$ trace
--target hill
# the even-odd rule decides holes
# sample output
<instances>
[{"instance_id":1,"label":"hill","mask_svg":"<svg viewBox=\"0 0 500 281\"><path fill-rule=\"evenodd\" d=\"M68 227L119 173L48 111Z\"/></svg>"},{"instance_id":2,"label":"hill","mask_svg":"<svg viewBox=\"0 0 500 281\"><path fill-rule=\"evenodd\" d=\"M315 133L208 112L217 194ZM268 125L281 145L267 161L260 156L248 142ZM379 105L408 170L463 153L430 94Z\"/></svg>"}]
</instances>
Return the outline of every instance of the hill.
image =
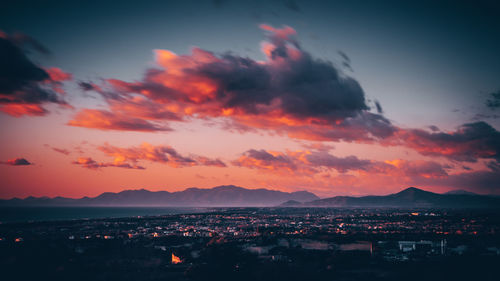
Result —
<instances>
[{"instance_id":1,"label":"hill","mask_svg":"<svg viewBox=\"0 0 500 281\"><path fill-rule=\"evenodd\" d=\"M466 194L462 193L458 194L453 193L449 194L440 194L422 190L414 187L410 187L400 192L384 196L365 196L361 197L339 196L311 201L303 204L303 206L320 207L409 207L419 207L430 208L434 207L455 208L496 208L500 207L500 198L491 196L472 194Z\"/></svg>"},{"instance_id":2,"label":"hill","mask_svg":"<svg viewBox=\"0 0 500 281\"><path fill-rule=\"evenodd\" d=\"M75 199L60 197L51 198L45 197L28 197L24 199L20 199L16 198L8 200L0 200L0 206L134 206L197 207L224 206L274 206L290 200L305 202L311 201L319 199L315 194L306 191L292 192L291 193L265 189L248 189L241 187L230 185L225 186L218 186L210 189L190 188L178 192L139 190L127 190L116 193L109 192L103 193L96 197L84 197L79 199Z\"/></svg>"}]
</instances>

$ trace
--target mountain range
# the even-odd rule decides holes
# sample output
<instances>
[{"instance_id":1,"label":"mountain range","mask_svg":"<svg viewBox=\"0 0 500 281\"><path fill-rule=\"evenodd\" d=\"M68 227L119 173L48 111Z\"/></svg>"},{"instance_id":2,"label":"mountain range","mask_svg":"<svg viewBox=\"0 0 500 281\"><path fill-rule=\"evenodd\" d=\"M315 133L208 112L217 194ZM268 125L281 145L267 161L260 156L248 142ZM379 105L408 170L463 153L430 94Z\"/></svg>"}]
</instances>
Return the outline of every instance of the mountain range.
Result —
<instances>
[{"instance_id":1,"label":"mountain range","mask_svg":"<svg viewBox=\"0 0 500 281\"><path fill-rule=\"evenodd\" d=\"M287 207L390 207L427 208L500 208L500 197L494 196L480 195L470 192L459 190L440 194L422 190L414 187L410 187L400 192L383 196L364 196L360 197L340 196L315 200L307 202L299 202L295 200L291 200L284 203L280 206Z\"/></svg>"},{"instance_id":2,"label":"mountain range","mask_svg":"<svg viewBox=\"0 0 500 281\"><path fill-rule=\"evenodd\" d=\"M50 198L46 197L28 197L24 199L15 198L7 200L0 200L0 206L146 206L184 207L240 206L275 206L287 201L292 200L299 202L307 202L319 199L315 194L305 191L291 192L291 193L265 189L248 189L231 185L219 186L210 189L190 188L178 192L138 190L127 190L117 193L107 192L103 193L96 197L85 197L78 199L59 197Z\"/></svg>"},{"instance_id":3,"label":"mountain range","mask_svg":"<svg viewBox=\"0 0 500 281\"><path fill-rule=\"evenodd\" d=\"M368 208L373 207L422 208L500 208L500 197L494 196L481 195L461 190L452 191L442 194L435 193L412 187L405 189L400 192L383 196L364 196L360 197L344 196L338 196L321 199L313 193L305 191L291 192L292 193L266 189L248 189L232 185L226 185L208 189L190 188L178 192L138 190L126 190L118 193L106 192L94 197L85 197L78 199L59 197L28 197L24 199L15 198L6 200L0 200L0 206L150 206L173 207L246 207L252 206L259 207L271 206L288 207L356 207Z\"/></svg>"}]
</instances>

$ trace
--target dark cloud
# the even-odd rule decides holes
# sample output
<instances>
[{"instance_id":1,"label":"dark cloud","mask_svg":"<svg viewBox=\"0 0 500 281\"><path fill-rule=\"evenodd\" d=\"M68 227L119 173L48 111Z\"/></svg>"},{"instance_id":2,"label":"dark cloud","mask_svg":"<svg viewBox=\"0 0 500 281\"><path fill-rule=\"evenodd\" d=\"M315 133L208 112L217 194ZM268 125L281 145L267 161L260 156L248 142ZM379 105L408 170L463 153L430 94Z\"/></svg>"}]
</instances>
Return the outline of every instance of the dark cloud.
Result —
<instances>
[{"instance_id":1,"label":"dark cloud","mask_svg":"<svg viewBox=\"0 0 500 281\"><path fill-rule=\"evenodd\" d=\"M399 160L390 162L391 163L404 173L404 175L413 178L417 178L421 177L428 178L444 178L448 176L446 169L450 167L433 161L428 161L416 160L412 161Z\"/></svg>"},{"instance_id":2,"label":"dark cloud","mask_svg":"<svg viewBox=\"0 0 500 281\"><path fill-rule=\"evenodd\" d=\"M381 115L364 111L356 116L344 119L334 126L330 127L314 126L308 126L288 128L288 135L295 138L322 141L336 141L357 142L372 143L392 136L400 129L392 125L392 124L388 119Z\"/></svg>"},{"instance_id":3,"label":"dark cloud","mask_svg":"<svg viewBox=\"0 0 500 281\"><path fill-rule=\"evenodd\" d=\"M350 63L351 61L350 57L344 52L339 50L338 53L342 58L345 62Z\"/></svg>"},{"instance_id":4,"label":"dark cloud","mask_svg":"<svg viewBox=\"0 0 500 281\"><path fill-rule=\"evenodd\" d=\"M377 112L377 113L382 114L383 114L383 109L380 103L378 102L380 101L375 100L375 104Z\"/></svg>"},{"instance_id":5,"label":"dark cloud","mask_svg":"<svg viewBox=\"0 0 500 281\"><path fill-rule=\"evenodd\" d=\"M496 109L500 108L500 90L496 91L498 92L493 92L489 94L489 97L486 102L486 106L491 109Z\"/></svg>"},{"instance_id":6,"label":"dark cloud","mask_svg":"<svg viewBox=\"0 0 500 281\"><path fill-rule=\"evenodd\" d=\"M92 91L96 89L94 85L93 84L88 82L81 81L79 82L78 83L79 88L83 90L84 91Z\"/></svg>"},{"instance_id":7,"label":"dark cloud","mask_svg":"<svg viewBox=\"0 0 500 281\"><path fill-rule=\"evenodd\" d=\"M24 158L16 158L14 159L10 159L6 161L0 161L0 164L4 164L14 166L20 166L33 165L29 161Z\"/></svg>"},{"instance_id":8,"label":"dark cloud","mask_svg":"<svg viewBox=\"0 0 500 281\"><path fill-rule=\"evenodd\" d=\"M500 132L485 122L478 122L463 124L455 132L431 132L419 129L403 130L398 131L397 137L393 140L413 149L424 155L433 156L442 156L456 161L475 162L479 159L494 159L500 162Z\"/></svg>"},{"instance_id":9,"label":"dark cloud","mask_svg":"<svg viewBox=\"0 0 500 281\"><path fill-rule=\"evenodd\" d=\"M429 129L434 132L439 132L440 130L437 126L433 125L431 125L430 124Z\"/></svg>"},{"instance_id":10,"label":"dark cloud","mask_svg":"<svg viewBox=\"0 0 500 281\"><path fill-rule=\"evenodd\" d=\"M28 45L32 46L39 51L46 52L44 47L31 38L20 34L11 36L1 33L0 36L0 110L8 114L15 116L20 116L25 114L32 115L43 115L47 113L46 109L41 106L45 103L53 103L63 105L68 105L61 97L58 92L63 91L59 88L62 80L71 78L67 74L56 68L51 68L51 73L36 65L26 56L26 52L20 45Z\"/></svg>"},{"instance_id":11,"label":"dark cloud","mask_svg":"<svg viewBox=\"0 0 500 281\"><path fill-rule=\"evenodd\" d=\"M380 170L381 166L390 165L382 163L369 160L361 160L355 156L339 157L326 153L322 152L314 152L305 156L310 165L315 166L320 166L328 168L332 168L342 173L344 173L350 170L362 170L367 171L376 169Z\"/></svg>"},{"instance_id":12,"label":"dark cloud","mask_svg":"<svg viewBox=\"0 0 500 281\"><path fill-rule=\"evenodd\" d=\"M25 49L25 51L29 51L29 47L40 53L47 55L51 53L49 49L45 47L45 46L35 39L25 34L17 32L12 34L7 34L0 31L0 37L2 37L10 41L21 48Z\"/></svg>"},{"instance_id":13,"label":"dark cloud","mask_svg":"<svg viewBox=\"0 0 500 281\"><path fill-rule=\"evenodd\" d=\"M237 166L267 170L283 170L311 174L319 172L321 168L328 169L334 169L342 173L352 170L379 170L385 166L390 166L384 163L367 160L361 160L354 156L348 156L344 158L334 156L325 151L315 151L311 152L307 151L289 151L286 153L252 149L247 151L237 160L232 163Z\"/></svg>"},{"instance_id":14,"label":"dark cloud","mask_svg":"<svg viewBox=\"0 0 500 281\"><path fill-rule=\"evenodd\" d=\"M490 161L486 163L487 167L490 168L491 171L495 172L500 173L500 163L495 161ZM500 177L500 174L499 175Z\"/></svg>"},{"instance_id":15,"label":"dark cloud","mask_svg":"<svg viewBox=\"0 0 500 281\"><path fill-rule=\"evenodd\" d=\"M384 118L365 114L369 109L366 103L364 92L357 81L343 73L330 62L314 58L307 52L302 49L295 37L295 30L290 27L276 28L266 25L260 25L266 31L267 41L261 46L268 60L261 62L227 53L219 56L195 47L190 55L178 55L165 50L156 50L156 60L161 69L156 68L147 70L142 81L131 83L114 79L107 79L102 89L97 90L110 106L109 114L152 120L171 120L180 121L192 116L199 118L214 117L229 117L241 128L248 127L285 130L293 124L309 125L328 127L341 123L345 126L356 120L344 121L348 118L357 119L370 119L377 123ZM80 114L69 124L98 128L93 122L86 122L85 117L93 117ZM95 85L82 84L79 86L86 90L95 89ZM151 115L152 112L157 112L160 107L163 111L161 115ZM166 108L176 108L171 111L167 112ZM143 99L138 99L139 94Z\"/></svg>"},{"instance_id":16,"label":"dark cloud","mask_svg":"<svg viewBox=\"0 0 500 281\"><path fill-rule=\"evenodd\" d=\"M289 64L290 68L274 75L277 80L277 93L281 93L282 106L285 112L300 118L308 117L319 118L330 121L339 120L355 116L364 110L368 109L366 104L363 90L357 81L348 77L342 77L338 70L329 62L314 60L306 54L303 59Z\"/></svg>"},{"instance_id":17,"label":"dark cloud","mask_svg":"<svg viewBox=\"0 0 500 281\"><path fill-rule=\"evenodd\" d=\"M54 147L52 147L52 151L53 150L57 152L65 155L69 155L71 153L68 150Z\"/></svg>"},{"instance_id":18,"label":"dark cloud","mask_svg":"<svg viewBox=\"0 0 500 281\"><path fill-rule=\"evenodd\" d=\"M338 53L341 56L342 60L342 66L347 69L351 71L353 71L351 64L351 60L349 56L345 53L344 52L339 50Z\"/></svg>"},{"instance_id":19,"label":"dark cloud","mask_svg":"<svg viewBox=\"0 0 500 281\"><path fill-rule=\"evenodd\" d=\"M202 119L219 118L226 128L242 131L268 130L294 138L319 141L338 141L380 144L386 146L402 146L411 148L424 155L431 156L443 156L456 161L474 162L480 159L500 159L499 132L484 121L461 125L455 132L442 132L431 126L432 131L420 129L408 129L397 127L383 115L383 107L375 100L376 113L370 111L363 89L356 80L348 76L330 62L315 58L302 48L296 37L296 31L290 27L275 28L264 24L259 26L266 32L266 40L261 44L266 60L258 61L228 53L219 55L197 48L192 49L191 54L181 55L165 50L155 50L158 67L147 70L141 81L129 82L108 78L103 85L92 85L93 90L99 93L109 105L109 110L83 109L69 124L75 126L111 130L155 131L168 130L162 122L188 120L194 118ZM343 52L344 61L351 61Z\"/></svg>"},{"instance_id":20,"label":"dark cloud","mask_svg":"<svg viewBox=\"0 0 500 281\"><path fill-rule=\"evenodd\" d=\"M293 157L283 153L279 152L271 152L264 150L259 150L251 149L242 154L242 156L238 159L231 163L236 166L242 167L280 172L281 171L293 172L300 173L296 161Z\"/></svg>"},{"instance_id":21,"label":"dark cloud","mask_svg":"<svg viewBox=\"0 0 500 281\"><path fill-rule=\"evenodd\" d=\"M327 152L331 150L335 149L335 146L327 144L320 142L311 142L313 143L307 142L309 143L303 143L302 146L307 149L310 150L318 151Z\"/></svg>"},{"instance_id":22,"label":"dark cloud","mask_svg":"<svg viewBox=\"0 0 500 281\"><path fill-rule=\"evenodd\" d=\"M53 147L47 144L44 144L45 147L48 148L52 149L54 151L65 155L69 155L71 152L69 150L61 148Z\"/></svg>"},{"instance_id":23,"label":"dark cloud","mask_svg":"<svg viewBox=\"0 0 500 281\"><path fill-rule=\"evenodd\" d=\"M230 54L225 54L222 60L203 65L197 69L191 70L192 74L208 78L214 81L219 86L219 90L216 92L218 100L222 101L222 107L235 108L254 114L259 114L258 105L268 105L274 97L270 91L271 86L271 75L267 69L255 61L247 58L238 57Z\"/></svg>"},{"instance_id":24,"label":"dark cloud","mask_svg":"<svg viewBox=\"0 0 500 281\"><path fill-rule=\"evenodd\" d=\"M227 166L222 160L218 159L213 159L201 156L199 156L194 159L201 165L204 166L225 167L227 167Z\"/></svg>"},{"instance_id":25,"label":"dark cloud","mask_svg":"<svg viewBox=\"0 0 500 281\"><path fill-rule=\"evenodd\" d=\"M446 170L451 167L432 161L416 160L410 161L398 159L390 161L379 161L364 159L360 159L354 155L343 157L339 157L331 154L327 151L293 151L281 152L251 149L244 153L236 160L231 163L236 166L264 170L270 172L285 173L312 176L322 172L330 173L333 170L344 174L350 172L355 172L359 175L368 175L387 176L391 178L404 178L417 180L422 178L427 179L435 178L436 179L446 178L448 174Z\"/></svg>"},{"instance_id":26,"label":"dark cloud","mask_svg":"<svg viewBox=\"0 0 500 281\"><path fill-rule=\"evenodd\" d=\"M49 75L46 71L32 63L25 54L22 49L7 39L0 37L0 92L5 95L14 93L14 92L19 90L33 82L39 82L48 79Z\"/></svg>"},{"instance_id":27,"label":"dark cloud","mask_svg":"<svg viewBox=\"0 0 500 281\"><path fill-rule=\"evenodd\" d=\"M492 114L476 113L472 118L472 120L477 121L483 120L486 119L496 119L500 118L500 115L496 114Z\"/></svg>"},{"instance_id":28,"label":"dark cloud","mask_svg":"<svg viewBox=\"0 0 500 281\"><path fill-rule=\"evenodd\" d=\"M272 163L277 163L275 162L282 163L291 164L291 161L287 156L283 155L273 155L270 153L264 150L259 150L251 149L246 152L245 155L251 158L258 159L256 160L261 160Z\"/></svg>"}]
</instances>

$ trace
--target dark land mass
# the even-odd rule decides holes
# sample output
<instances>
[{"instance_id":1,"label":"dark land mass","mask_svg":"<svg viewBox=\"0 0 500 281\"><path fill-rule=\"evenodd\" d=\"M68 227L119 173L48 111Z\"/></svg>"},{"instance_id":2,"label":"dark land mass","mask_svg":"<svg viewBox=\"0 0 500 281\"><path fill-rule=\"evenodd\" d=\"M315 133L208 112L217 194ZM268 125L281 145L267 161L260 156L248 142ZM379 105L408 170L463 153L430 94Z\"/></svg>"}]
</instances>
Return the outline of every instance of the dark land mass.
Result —
<instances>
[{"instance_id":1,"label":"dark land mass","mask_svg":"<svg viewBox=\"0 0 500 281\"><path fill-rule=\"evenodd\" d=\"M495 210L463 209L387 209L289 208L219 208L209 213L169 215L153 217L0 224L0 269L2 280L11 281L52 280L116 280L124 281L169 280L175 281L220 280L302 280L398 280L498 280L500 256L500 215ZM181 260L175 264L174 256Z\"/></svg>"},{"instance_id":2,"label":"dark land mass","mask_svg":"<svg viewBox=\"0 0 500 281\"><path fill-rule=\"evenodd\" d=\"M50 198L46 197L28 197L24 199L17 198L6 200L0 200L0 206L141 206L186 207L240 206L275 206L289 200L293 200L304 202L315 200L320 198L312 193L305 191L291 192L291 193L265 189L248 189L231 185L226 186L218 186L210 189L190 188L178 192L158 191L154 192L143 189L139 190L127 190L117 193L107 192L92 198L86 197L78 199L74 199L61 197Z\"/></svg>"},{"instance_id":3,"label":"dark land mass","mask_svg":"<svg viewBox=\"0 0 500 281\"><path fill-rule=\"evenodd\" d=\"M166 207L269 207L273 206L296 207L332 207L365 208L387 207L396 208L500 208L500 197L496 196L480 195L460 190L443 194L434 193L411 187L397 193L384 196L364 196L360 197L344 196L339 196L321 199L313 193L305 191L291 192L292 193L265 189L248 189L231 185L214 187L210 189L190 188L177 192L138 190L127 190L117 193L107 192L95 197L85 197L78 199L59 197L50 198L46 197L28 197L24 199L15 198L7 200L0 200L0 206L49 206L53 207L62 206L108 206L123 207L127 206Z\"/></svg>"},{"instance_id":4,"label":"dark land mass","mask_svg":"<svg viewBox=\"0 0 500 281\"><path fill-rule=\"evenodd\" d=\"M297 207L363 207L361 208L374 207L407 208L500 208L500 197L474 194L460 191L456 192L449 192L444 194L440 194L422 190L414 187L410 187L400 192L384 196L364 196L360 197L340 196L315 200L308 202L300 202L293 200L285 202L280 206Z\"/></svg>"}]
</instances>

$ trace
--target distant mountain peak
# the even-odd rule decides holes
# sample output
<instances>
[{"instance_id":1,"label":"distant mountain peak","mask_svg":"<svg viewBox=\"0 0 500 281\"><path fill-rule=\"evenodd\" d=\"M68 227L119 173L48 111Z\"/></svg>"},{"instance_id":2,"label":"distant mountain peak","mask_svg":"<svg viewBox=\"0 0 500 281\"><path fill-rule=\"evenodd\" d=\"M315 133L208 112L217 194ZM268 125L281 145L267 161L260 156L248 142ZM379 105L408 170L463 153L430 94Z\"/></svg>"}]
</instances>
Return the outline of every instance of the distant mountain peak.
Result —
<instances>
[{"instance_id":1,"label":"distant mountain peak","mask_svg":"<svg viewBox=\"0 0 500 281\"><path fill-rule=\"evenodd\" d=\"M292 194L310 194L311 192L303 190L299 191L292 192Z\"/></svg>"},{"instance_id":2,"label":"distant mountain peak","mask_svg":"<svg viewBox=\"0 0 500 281\"><path fill-rule=\"evenodd\" d=\"M28 197L23 199L0 200L0 206L142 206L175 207L262 207L271 206L294 207L386 207L408 208L449 207L453 208L476 207L485 207L500 208L500 197L463 193L455 196L430 192L414 187L407 188L397 193L384 196L363 196L359 197L341 196L321 199L313 193L307 191L285 192L267 189L249 189L232 185L223 185L210 188L188 188L184 190L175 192L161 191L150 191L145 189L125 190L117 193L105 192L95 197L86 197L75 199L61 197L49 198ZM455 191L450 194L455 194L462 191Z\"/></svg>"},{"instance_id":3,"label":"distant mountain peak","mask_svg":"<svg viewBox=\"0 0 500 281\"><path fill-rule=\"evenodd\" d=\"M220 185L222 186L217 186L210 189L217 190L244 190L245 188L233 185Z\"/></svg>"},{"instance_id":4,"label":"distant mountain peak","mask_svg":"<svg viewBox=\"0 0 500 281\"><path fill-rule=\"evenodd\" d=\"M123 190L117 193L131 193L142 192L140 193L152 192L152 191L142 188L140 189L131 189ZM112 193L110 192L109 192L107 193Z\"/></svg>"},{"instance_id":5,"label":"distant mountain peak","mask_svg":"<svg viewBox=\"0 0 500 281\"><path fill-rule=\"evenodd\" d=\"M457 190L452 190L444 193L442 194L451 195L479 195L476 193L461 189L455 189Z\"/></svg>"},{"instance_id":6,"label":"distant mountain peak","mask_svg":"<svg viewBox=\"0 0 500 281\"><path fill-rule=\"evenodd\" d=\"M426 199L432 197L439 195L438 194L420 189L415 187L409 187L397 193L388 196L390 196L397 197L403 199L409 200L411 201L415 200Z\"/></svg>"},{"instance_id":7,"label":"distant mountain peak","mask_svg":"<svg viewBox=\"0 0 500 281\"><path fill-rule=\"evenodd\" d=\"M296 207L304 205L302 204L304 203L294 200L289 200L285 202L278 206L283 207Z\"/></svg>"},{"instance_id":8,"label":"distant mountain peak","mask_svg":"<svg viewBox=\"0 0 500 281\"><path fill-rule=\"evenodd\" d=\"M427 191L414 187L409 187L399 192L400 193L416 192L427 192Z\"/></svg>"},{"instance_id":9,"label":"distant mountain peak","mask_svg":"<svg viewBox=\"0 0 500 281\"><path fill-rule=\"evenodd\" d=\"M366 196L358 197L340 196L322 199L304 203L303 206L339 207L387 207L410 208L446 207L449 208L474 208L478 207L482 208L487 207L500 208L500 199L492 196L487 196L463 194L465 196L449 196L427 191L414 187L409 187L399 192L384 196Z\"/></svg>"},{"instance_id":10,"label":"distant mountain peak","mask_svg":"<svg viewBox=\"0 0 500 281\"><path fill-rule=\"evenodd\" d=\"M284 192L275 190L263 189L248 189L233 185L222 185L217 187L203 189L194 187L175 192L161 191L151 191L144 189L136 189L124 190L116 193L112 192L105 192L95 197L86 197L78 199L65 198L61 197L55 198L41 198L31 197L24 200L20 199L16 200L0 200L0 204L6 205L59 206L163 206L167 207L174 206L202 207L219 206L275 206L287 201L292 200L299 202L307 202L319 199L317 196L309 192Z\"/></svg>"}]
</instances>

